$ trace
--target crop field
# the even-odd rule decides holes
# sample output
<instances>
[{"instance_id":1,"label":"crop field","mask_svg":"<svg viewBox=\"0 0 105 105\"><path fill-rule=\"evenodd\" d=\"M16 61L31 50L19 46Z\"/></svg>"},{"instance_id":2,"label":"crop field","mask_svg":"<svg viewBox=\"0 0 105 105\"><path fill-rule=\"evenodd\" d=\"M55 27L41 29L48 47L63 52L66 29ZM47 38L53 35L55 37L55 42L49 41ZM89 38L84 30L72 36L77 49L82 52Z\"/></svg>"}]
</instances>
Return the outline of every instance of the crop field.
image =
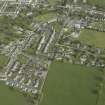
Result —
<instances>
[{"instance_id":1,"label":"crop field","mask_svg":"<svg viewBox=\"0 0 105 105\"><path fill-rule=\"evenodd\" d=\"M16 90L12 89L11 89L5 85L5 84L0 82L0 105L29 105L27 102L25 97L20 93Z\"/></svg>"},{"instance_id":2,"label":"crop field","mask_svg":"<svg viewBox=\"0 0 105 105\"><path fill-rule=\"evenodd\" d=\"M94 68L82 66L80 65L72 65L68 63L54 62L51 66L49 72L43 91L43 93L40 100L40 105L96 105L97 94L95 92L94 94L94 89L96 89L96 85L99 81L95 78L102 75L102 73Z\"/></svg>"},{"instance_id":3,"label":"crop field","mask_svg":"<svg viewBox=\"0 0 105 105\"><path fill-rule=\"evenodd\" d=\"M105 33L103 32L99 32L86 29L84 31L83 29L79 37L79 40L84 43L95 46L96 47L105 48Z\"/></svg>"}]
</instances>

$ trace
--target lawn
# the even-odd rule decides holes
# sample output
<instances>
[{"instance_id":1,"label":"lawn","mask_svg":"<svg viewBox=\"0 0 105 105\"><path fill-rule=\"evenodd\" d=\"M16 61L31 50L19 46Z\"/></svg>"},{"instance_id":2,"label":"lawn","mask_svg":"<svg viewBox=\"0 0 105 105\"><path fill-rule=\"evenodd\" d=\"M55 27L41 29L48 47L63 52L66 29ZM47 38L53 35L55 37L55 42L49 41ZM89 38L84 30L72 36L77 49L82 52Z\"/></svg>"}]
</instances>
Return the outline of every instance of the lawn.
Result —
<instances>
[{"instance_id":1,"label":"lawn","mask_svg":"<svg viewBox=\"0 0 105 105\"><path fill-rule=\"evenodd\" d=\"M40 105L96 105L96 99L97 95L94 93L93 92L96 87L96 83L98 83L96 79L97 76L101 75L101 72L95 69L96 68L87 67L79 65L72 65L68 63L54 62L51 66L49 72L46 82L44 87L42 96L40 100Z\"/></svg>"},{"instance_id":2,"label":"lawn","mask_svg":"<svg viewBox=\"0 0 105 105\"><path fill-rule=\"evenodd\" d=\"M99 32L86 29L82 30L82 31L79 37L79 40L84 43L95 46L96 47L105 48L105 33L103 32Z\"/></svg>"},{"instance_id":3,"label":"lawn","mask_svg":"<svg viewBox=\"0 0 105 105\"><path fill-rule=\"evenodd\" d=\"M13 90L8 87L3 83L0 83L0 105L29 105L26 100L26 99L21 93L16 90L13 89Z\"/></svg>"}]
</instances>

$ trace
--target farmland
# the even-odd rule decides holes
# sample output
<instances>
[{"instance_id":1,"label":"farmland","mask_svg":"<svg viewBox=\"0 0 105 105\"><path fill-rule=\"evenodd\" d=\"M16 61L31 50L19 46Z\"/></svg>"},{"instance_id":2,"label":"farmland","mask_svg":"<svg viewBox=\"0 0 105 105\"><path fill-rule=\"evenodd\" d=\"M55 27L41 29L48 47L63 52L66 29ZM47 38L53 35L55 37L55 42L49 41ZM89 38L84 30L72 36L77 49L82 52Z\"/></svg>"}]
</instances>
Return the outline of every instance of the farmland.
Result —
<instances>
[{"instance_id":1,"label":"farmland","mask_svg":"<svg viewBox=\"0 0 105 105\"><path fill-rule=\"evenodd\" d=\"M101 75L101 72L93 68L77 65L72 65L68 63L54 62L51 66L44 88L41 100L41 104L39 105L95 105L96 101L96 99L97 95L92 92L96 87L97 80L95 78L100 75Z\"/></svg>"}]
</instances>

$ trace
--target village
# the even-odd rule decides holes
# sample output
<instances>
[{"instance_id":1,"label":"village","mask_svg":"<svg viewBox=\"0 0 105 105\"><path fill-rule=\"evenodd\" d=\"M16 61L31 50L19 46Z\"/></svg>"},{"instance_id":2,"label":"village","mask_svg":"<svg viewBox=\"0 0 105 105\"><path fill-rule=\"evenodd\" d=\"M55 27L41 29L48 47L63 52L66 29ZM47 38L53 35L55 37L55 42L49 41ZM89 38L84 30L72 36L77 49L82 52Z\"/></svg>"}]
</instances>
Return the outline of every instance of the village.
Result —
<instances>
[{"instance_id":1,"label":"village","mask_svg":"<svg viewBox=\"0 0 105 105\"><path fill-rule=\"evenodd\" d=\"M101 32L105 32L105 28L98 25L104 23L105 21L105 11L101 10L98 10L98 8L86 5L85 0L83 0L85 5L82 5L76 4L76 0L74 0L74 4L67 4L64 2L60 4L56 4L55 6L49 4L47 0L25 0L11 1L4 0L0 1L0 16L9 16L14 19L20 17L18 16L23 17L24 20L28 18L32 21L29 21L28 28L24 25L25 26L21 27L21 23L20 21L20 25L14 25L13 28L15 29L16 33L23 34L23 36L15 41L11 41L10 43L6 45L4 44L0 44L0 55L5 55L8 59L8 63L3 67L3 71L0 75L0 81L4 81L6 85L20 89L20 91L27 93L32 93L32 95L40 95L44 85L48 72L51 63L55 60L63 62L69 62L72 64L77 64L95 67L100 68L105 68L105 49L96 47L86 44L83 43L77 39L80 35L82 29L86 29ZM45 10L49 12L56 12L56 17L50 19L45 22L42 22L32 19L41 13L45 12ZM57 23L60 27L60 29L55 27L55 23ZM97 26L92 24L95 22L100 22ZM30 8L30 10L28 9L26 8Z\"/></svg>"}]
</instances>

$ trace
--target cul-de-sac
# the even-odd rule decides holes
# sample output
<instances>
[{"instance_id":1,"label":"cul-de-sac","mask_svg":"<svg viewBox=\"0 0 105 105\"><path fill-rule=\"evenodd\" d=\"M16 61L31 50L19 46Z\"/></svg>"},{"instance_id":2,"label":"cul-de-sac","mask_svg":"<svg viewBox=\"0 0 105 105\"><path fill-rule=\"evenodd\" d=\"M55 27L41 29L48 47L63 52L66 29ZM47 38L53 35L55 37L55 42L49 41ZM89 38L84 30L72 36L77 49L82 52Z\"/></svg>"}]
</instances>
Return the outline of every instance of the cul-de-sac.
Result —
<instances>
[{"instance_id":1,"label":"cul-de-sac","mask_svg":"<svg viewBox=\"0 0 105 105\"><path fill-rule=\"evenodd\" d=\"M0 105L105 105L105 0L0 0Z\"/></svg>"}]
</instances>

